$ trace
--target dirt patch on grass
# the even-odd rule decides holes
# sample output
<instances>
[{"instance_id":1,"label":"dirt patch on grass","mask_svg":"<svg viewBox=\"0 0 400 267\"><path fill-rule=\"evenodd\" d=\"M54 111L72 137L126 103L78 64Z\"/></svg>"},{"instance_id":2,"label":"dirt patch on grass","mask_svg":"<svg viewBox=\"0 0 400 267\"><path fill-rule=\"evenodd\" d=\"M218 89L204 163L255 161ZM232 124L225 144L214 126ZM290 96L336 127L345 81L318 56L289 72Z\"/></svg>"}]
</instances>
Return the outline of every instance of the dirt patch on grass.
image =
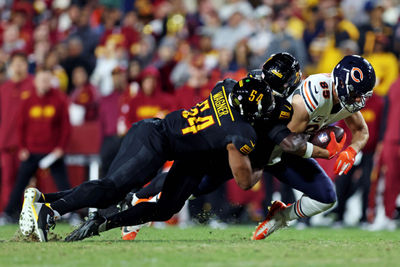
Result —
<instances>
[{"instance_id":1,"label":"dirt patch on grass","mask_svg":"<svg viewBox=\"0 0 400 267\"><path fill-rule=\"evenodd\" d=\"M9 240L12 242L39 242L39 239L35 233L30 234L29 236L26 236L21 233L19 229L14 233L14 236ZM59 241L63 241L64 238L62 236L52 232L49 232L48 235L48 241L51 242Z\"/></svg>"}]
</instances>

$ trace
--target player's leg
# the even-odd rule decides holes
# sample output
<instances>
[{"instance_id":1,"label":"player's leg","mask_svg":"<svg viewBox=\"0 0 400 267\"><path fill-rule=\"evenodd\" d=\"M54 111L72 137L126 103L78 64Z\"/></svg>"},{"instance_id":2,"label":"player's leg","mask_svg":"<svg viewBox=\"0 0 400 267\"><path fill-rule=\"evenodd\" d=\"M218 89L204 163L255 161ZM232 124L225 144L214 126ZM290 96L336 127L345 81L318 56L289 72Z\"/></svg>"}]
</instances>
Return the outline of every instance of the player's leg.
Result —
<instances>
[{"instance_id":1,"label":"player's leg","mask_svg":"<svg viewBox=\"0 0 400 267\"><path fill-rule=\"evenodd\" d=\"M125 137L118 153L111 165L108 174L105 178L98 180L86 182L77 187L69 194L51 204L52 208L62 215L68 212L82 208L87 207L105 208L122 200L126 194L136 187L141 187L153 178L166 159L161 157L161 153L145 146L141 138L148 138L149 132L148 126L143 122L139 122L133 126ZM157 143L158 139L151 142Z\"/></svg>"},{"instance_id":2,"label":"player's leg","mask_svg":"<svg viewBox=\"0 0 400 267\"><path fill-rule=\"evenodd\" d=\"M146 186L139 190L140 191L135 192L135 196L139 199L144 199L152 197L156 195L161 192L168 173L164 172L165 173L160 173Z\"/></svg>"},{"instance_id":3,"label":"player's leg","mask_svg":"<svg viewBox=\"0 0 400 267\"><path fill-rule=\"evenodd\" d=\"M336 203L336 195L333 183L330 179L314 159L306 159L294 156L289 156L284 158L279 165L266 168L266 170L272 174L281 181L298 190L305 193L300 199L288 206L279 201L275 201L272 205L265 220L257 228L252 239L263 239L277 230L286 226L289 221L301 218L310 217L329 209Z\"/></svg>"},{"instance_id":4,"label":"player's leg","mask_svg":"<svg viewBox=\"0 0 400 267\"><path fill-rule=\"evenodd\" d=\"M81 208L88 207L105 208L122 200L129 191L136 187L141 187L154 177L159 169L165 161L162 149L157 150L161 145L159 144L162 140L155 138L154 132L158 130L155 123L147 121L142 121L133 125L124 139L119 152L113 162L108 175L104 179L85 182L60 199L55 201L50 205L39 203L34 204L30 213L22 219L26 221L34 221L35 225L35 231L41 241L46 241L46 237L49 226L54 223L44 218L51 218L52 220L64 214ZM147 138L151 138L154 146L150 148L144 144ZM38 213L38 217L33 215Z\"/></svg>"},{"instance_id":5,"label":"player's leg","mask_svg":"<svg viewBox=\"0 0 400 267\"><path fill-rule=\"evenodd\" d=\"M87 237L98 234L100 232L109 230L114 228L131 225L138 225L153 221L164 221L169 219L183 207L185 202L199 184L203 174L197 173L196 175L194 167L182 162L176 161L166 177L162 190L162 194L160 198L157 202L142 202L126 210L110 216L106 218L102 218L98 217L88 221L78 229L69 235L66 239L66 241L72 241L81 240Z\"/></svg>"},{"instance_id":6,"label":"player's leg","mask_svg":"<svg viewBox=\"0 0 400 267\"><path fill-rule=\"evenodd\" d=\"M318 164L314 159L306 159L290 155L287 155L284 160L285 169L279 168L272 172L279 180L304 193L304 195L289 208L285 211L289 220L305 217L310 217L327 210L335 204L336 200L336 194L334 185L323 169Z\"/></svg>"}]
</instances>

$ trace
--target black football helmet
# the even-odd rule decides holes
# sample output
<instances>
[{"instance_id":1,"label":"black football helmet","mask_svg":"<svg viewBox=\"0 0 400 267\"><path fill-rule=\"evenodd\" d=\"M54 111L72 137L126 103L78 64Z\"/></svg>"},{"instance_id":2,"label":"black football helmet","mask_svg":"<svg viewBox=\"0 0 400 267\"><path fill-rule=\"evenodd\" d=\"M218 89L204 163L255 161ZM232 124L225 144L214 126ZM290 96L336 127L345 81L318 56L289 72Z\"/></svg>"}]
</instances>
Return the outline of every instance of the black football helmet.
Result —
<instances>
[{"instance_id":1,"label":"black football helmet","mask_svg":"<svg viewBox=\"0 0 400 267\"><path fill-rule=\"evenodd\" d=\"M302 75L299 63L295 57L288 53L283 52L281 53L273 54L264 64L262 68L263 79L270 87L273 91L273 93L281 97L285 98L291 95L301 82L301 77Z\"/></svg>"},{"instance_id":2,"label":"black football helmet","mask_svg":"<svg viewBox=\"0 0 400 267\"><path fill-rule=\"evenodd\" d=\"M356 55L350 55L344 57L335 67L333 70L332 75L341 106L345 108L350 112L354 113L362 109L365 105L367 99L372 96L372 92L375 85L376 79L374 68L372 66L367 60L360 56Z\"/></svg>"},{"instance_id":3,"label":"black football helmet","mask_svg":"<svg viewBox=\"0 0 400 267\"><path fill-rule=\"evenodd\" d=\"M248 77L246 77L235 84L229 96L229 101L231 106L235 109L239 111L242 116L243 116L249 121L253 122L257 120L267 120L269 117L275 106L275 102L272 95L272 91L268 85L263 81L259 79Z\"/></svg>"}]
</instances>

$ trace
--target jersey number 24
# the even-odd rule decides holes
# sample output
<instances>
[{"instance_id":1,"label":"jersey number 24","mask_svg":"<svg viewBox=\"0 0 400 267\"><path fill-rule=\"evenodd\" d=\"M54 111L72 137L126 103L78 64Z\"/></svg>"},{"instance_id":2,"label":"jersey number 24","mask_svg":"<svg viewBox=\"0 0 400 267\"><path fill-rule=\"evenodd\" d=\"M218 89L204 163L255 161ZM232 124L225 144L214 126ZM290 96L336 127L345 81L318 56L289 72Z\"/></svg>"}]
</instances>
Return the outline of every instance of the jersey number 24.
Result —
<instances>
[{"instance_id":1,"label":"jersey number 24","mask_svg":"<svg viewBox=\"0 0 400 267\"><path fill-rule=\"evenodd\" d=\"M203 130L212 125L215 123L213 116L211 115L206 116L202 117L198 117L199 112L202 112L210 108L209 104L208 99L196 105L197 106L189 110L190 111L185 110L182 112L182 116L188 120L189 126L185 128L182 129L182 134L184 135L190 133L196 134L199 131Z\"/></svg>"}]
</instances>

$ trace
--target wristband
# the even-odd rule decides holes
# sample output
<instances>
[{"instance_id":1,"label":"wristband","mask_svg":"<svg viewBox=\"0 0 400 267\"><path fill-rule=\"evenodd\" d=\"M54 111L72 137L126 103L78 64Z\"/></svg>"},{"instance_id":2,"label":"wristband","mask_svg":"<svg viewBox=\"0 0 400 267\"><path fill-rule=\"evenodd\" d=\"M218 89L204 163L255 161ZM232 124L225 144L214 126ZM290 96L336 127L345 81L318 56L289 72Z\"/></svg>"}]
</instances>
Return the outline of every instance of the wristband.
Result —
<instances>
[{"instance_id":1,"label":"wristband","mask_svg":"<svg viewBox=\"0 0 400 267\"><path fill-rule=\"evenodd\" d=\"M305 154L304 153L303 158L310 158L312 156L313 148L314 145L312 143L308 142L307 141L307 146Z\"/></svg>"}]
</instances>

